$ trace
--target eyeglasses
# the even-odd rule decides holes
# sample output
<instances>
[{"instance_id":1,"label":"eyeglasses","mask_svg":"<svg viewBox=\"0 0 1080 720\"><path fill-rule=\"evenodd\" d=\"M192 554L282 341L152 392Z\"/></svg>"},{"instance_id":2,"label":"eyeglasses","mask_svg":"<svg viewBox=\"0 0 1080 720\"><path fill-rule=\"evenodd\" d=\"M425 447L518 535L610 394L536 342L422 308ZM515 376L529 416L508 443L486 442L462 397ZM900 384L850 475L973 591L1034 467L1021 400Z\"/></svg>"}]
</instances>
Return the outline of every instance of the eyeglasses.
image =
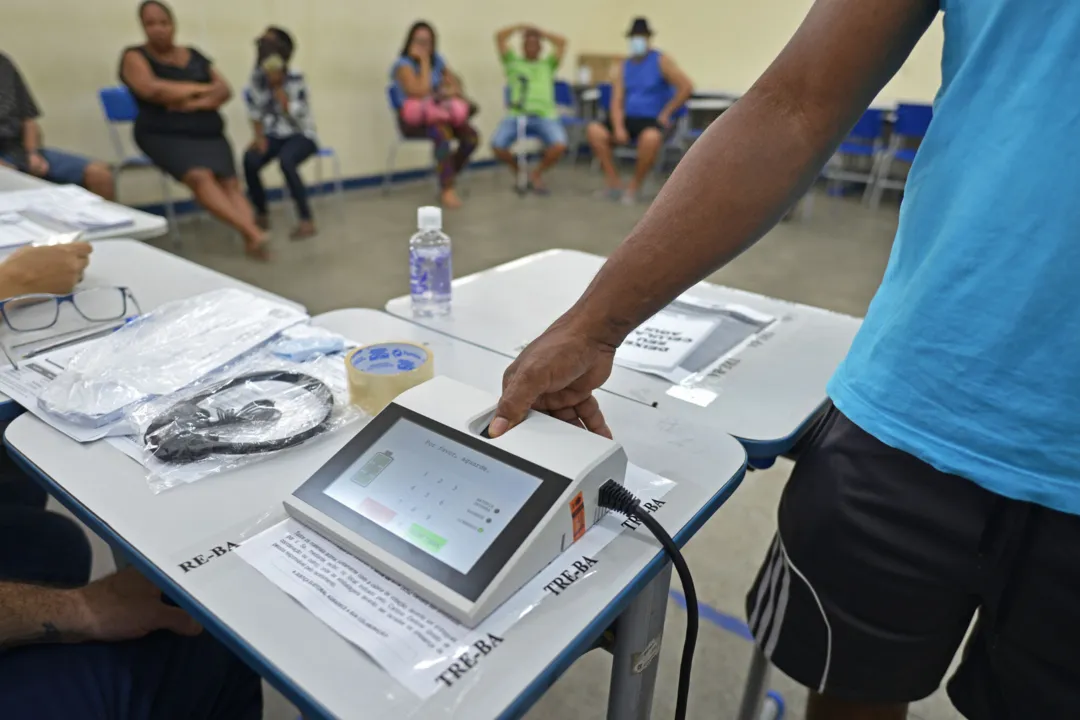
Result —
<instances>
[{"instance_id":1,"label":"eyeglasses","mask_svg":"<svg viewBox=\"0 0 1080 720\"><path fill-rule=\"evenodd\" d=\"M131 306L135 315L142 314L138 302L127 287L100 287L86 289L70 294L63 295L49 294L30 294L13 297L0 302L0 314L8 327L15 331L22 332L42 330L55 326L59 318L61 306L69 302L81 317L90 322L104 322L127 318Z\"/></svg>"}]
</instances>

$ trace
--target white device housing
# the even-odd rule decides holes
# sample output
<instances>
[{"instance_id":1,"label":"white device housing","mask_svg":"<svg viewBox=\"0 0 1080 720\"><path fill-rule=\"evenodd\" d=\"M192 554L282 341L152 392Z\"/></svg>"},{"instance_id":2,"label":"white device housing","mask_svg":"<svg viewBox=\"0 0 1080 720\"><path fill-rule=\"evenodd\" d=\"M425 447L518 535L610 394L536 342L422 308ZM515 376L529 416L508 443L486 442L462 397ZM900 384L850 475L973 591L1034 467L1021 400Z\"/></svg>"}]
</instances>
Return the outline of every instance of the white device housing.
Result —
<instances>
[{"instance_id":1,"label":"white device housing","mask_svg":"<svg viewBox=\"0 0 1080 720\"><path fill-rule=\"evenodd\" d=\"M532 410L523 422L494 440L480 436L493 417L498 397L444 376L438 376L401 394L393 403L519 457L569 480L565 490L473 602L293 494L283 501L288 514L311 527L464 624L474 627L573 543L575 529L570 503L581 492L585 528L590 527L606 513L598 507L598 490L608 479L623 484L628 461L624 449L616 442Z\"/></svg>"}]
</instances>

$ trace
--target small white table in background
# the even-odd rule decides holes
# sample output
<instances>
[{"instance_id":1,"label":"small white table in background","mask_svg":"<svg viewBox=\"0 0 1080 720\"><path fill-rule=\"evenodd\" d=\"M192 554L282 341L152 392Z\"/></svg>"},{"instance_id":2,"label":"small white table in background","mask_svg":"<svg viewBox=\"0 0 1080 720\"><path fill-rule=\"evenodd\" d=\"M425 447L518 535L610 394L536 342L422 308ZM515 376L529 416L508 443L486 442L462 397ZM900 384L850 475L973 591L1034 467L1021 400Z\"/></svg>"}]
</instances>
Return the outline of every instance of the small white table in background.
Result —
<instances>
[{"instance_id":1,"label":"small white table in background","mask_svg":"<svg viewBox=\"0 0 1080 720\"><path fill-rule=\"evenodd\" d=\"M115 203L109 203L112 208L128 215L132 218L133 224L120 228L85 233L83 238L90 241L111 238L149 239L164 235L168 229L167 220L163 217ZM51 184L44 180L6 167L0 167L0 193L11 191L49 187Z\"/></svg>"},{"instance_id":2,"label":"small white table in background","mask_svg":"<svg viewBox=\"0 0 1080 720\"><path fill-rule=\"evenodd\" d=\"M165 303L220 289L236 288L301 307L295 303L180 257L133 240L94 241L90 264L78 289L107 286L129 287L144 314ZM0 420L8 419L19 411L19 407L5 394L0 393ZM14 339L14 333L0 322L0 333L9 334L1 340L8 341ZM41 333L26 333L26 339L33 339L38 335L48 335L48 330ZM63 312L71 312L70 306Z\"/></svg>"},{"instance_id":3,"label":"small white table in background","mask_svg":"<svg viewBox=\"0 0 1080 720\"><path fill-rule=\"evenodd\" d=\"M705 407L670 395L672 384L661 378L616 366L603 389L656 408L672 419L695 422L741 439L754 465L762 466L791 448L801 432L827 402L825 385L845 355L861 322L856 318L704 282L691 290L690 294L721 303L736 303L775 317L779 320L755 344L739 352L721 375L711 378L708 391L716 395ZM604 262L602 257L571 250L551 250L531 255L454 281L451 315L435 318L413 318L408 295L387 302L387 312L513 358L524 345L536 337L576 301Z\"/></svg>"},{"instance_id":4,"label":"small white table in background","mask_svg":"<svg viewBox=\"0 0 1080 720\"><path fill-rule=\"evenodd\" d=\"M301 709L305 717L375 720L520 717L577 658L590 650L609 627L615 630L609 719L638 720L648 717L658 662L633 670L634 660L662 637L671 569L656 542L641 533L624 533L598 554L594 574L533 610L507 633L496 660L481 662L460 681L421 702L358 650L239 558L226 553L189 572L180 564L237 540L261 518L281 510L281 501L347 442L352 433L343 433L284 452L270 460L153 496L141 467L105 442L80 445L26 413L10 425L4 437L10 453L62 503L103 538L126 553L138 568ZM611 426L633 462L678 483L655 515L681 545L689 539L738 486L745 468L745 452L733 438L692 423L672 424L652 408L606 393L599 400ZM400 340L426 344L433 351L436 372L497 393L508 358L374 310L340 310L316 317L316 323L361 344Z\"/></svg>"}]
</instances>

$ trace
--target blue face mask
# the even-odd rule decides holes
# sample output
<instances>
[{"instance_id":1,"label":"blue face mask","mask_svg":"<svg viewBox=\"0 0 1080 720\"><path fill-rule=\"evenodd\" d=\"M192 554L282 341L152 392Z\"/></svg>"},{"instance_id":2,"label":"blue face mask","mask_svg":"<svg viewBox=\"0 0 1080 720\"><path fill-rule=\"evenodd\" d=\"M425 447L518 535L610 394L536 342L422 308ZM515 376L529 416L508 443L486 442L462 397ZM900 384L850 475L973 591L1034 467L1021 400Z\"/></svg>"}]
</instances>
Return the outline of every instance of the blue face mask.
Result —
<instances>
[{"instance_id":1,"label":"blue face mask","mask_svg":"<svg viewBox=\"0 0 1080 720\"><path fill-rule=\"evenodd\" d=\"M644 36L631 36L628 41L629 51L632 56L641 56L646 54L648 50L648 39Z\"/></svg>"}]
</instances>

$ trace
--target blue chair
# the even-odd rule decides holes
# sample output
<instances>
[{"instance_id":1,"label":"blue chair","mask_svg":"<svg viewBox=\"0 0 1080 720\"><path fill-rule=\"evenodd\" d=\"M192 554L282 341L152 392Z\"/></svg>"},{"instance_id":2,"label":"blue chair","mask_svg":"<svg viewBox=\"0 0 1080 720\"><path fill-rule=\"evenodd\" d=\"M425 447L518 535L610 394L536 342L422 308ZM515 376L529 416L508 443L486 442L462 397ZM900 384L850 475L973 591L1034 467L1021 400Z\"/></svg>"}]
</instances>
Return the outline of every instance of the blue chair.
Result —
<instances>
[{"instance_id":1,"label":"blue chair","mask_svg":"<svg viewBox=\"0 0 1080 720\"><path fill-rule=\"evenodd\" d=\"M822 170L821 176L828 181L830 190L845 182L861 183L865 186L864 201L869 201L874 191L876 174L883 147L884 111L877 109L867 109L838 148L834 155ZM852 166L863 163L865 169L861 170Z\"/></svg>"},{"instance_id":2,"label":"blue chair","mask_svg":"<svg viewBox=\"0 0 1080 720\"><path fill-rule=\"evenodd\" d=\"M555 84L555 102L561 113L560 119L567 131L571 145L571 164L576 166L580 153L580 148L585 142L585 134L588 120L582 116L572 87L568 82L559 80Z\"/></svg>"},{"instance_id":3,"label":"blue chair","mask_svg":"<svg viewBox=\"0 0 1080 720\"><path fill-rule=\"evenodd\" d=\"M336 152L332 147L319 145L314 156L316 160L316 188L322 193L326 187L324 180L322 161L327 158L330 162L333 174L332 183L332 191L337 193L340 199L344 200L344 190L339 158ZM289 200L289 191L287 183L283 182L282 187L283 198L292 212ZM249 106L253 105L249 87L244 87L244 100ZM313 113L309 97L307 101L309 112Z\"/></svg>"},{"instance_id":4,"label":"blue chair","mask_svg":"<svg viewBox=\"0 0 1080 720\"><path fill-rule=\"evenodd\" d=\"M119 125L132 125L138 113L138 108L128 88L121 86L103 88L98 91L99 99L105 116L116 160L113 164L114 184L123 170L134 168L149 168L156 169L152 161L142 154L128 154L119 133ZM162 195L171 236L175 246L180 247L180 235L168 177L163 171L159 171L161 181Z\"/></svg>"},{"instance_id":5,"label":"blue chair","mask_svg":"<svg viewBox=\"0 0 1080 720\"><path fill-rule=\"evenodd\" d=\"M873 183L874 187L870 201L872 207L878 208L884 189L897 189L901 190L905 187L906 179L891 179L890 174L894 160L910 165L914 161L918 149L917 144L926 134L932 120L933 106L921 104L900 104L897 108L892 133L888 147L883 151Z\"/></svg>"}]
</instances>

